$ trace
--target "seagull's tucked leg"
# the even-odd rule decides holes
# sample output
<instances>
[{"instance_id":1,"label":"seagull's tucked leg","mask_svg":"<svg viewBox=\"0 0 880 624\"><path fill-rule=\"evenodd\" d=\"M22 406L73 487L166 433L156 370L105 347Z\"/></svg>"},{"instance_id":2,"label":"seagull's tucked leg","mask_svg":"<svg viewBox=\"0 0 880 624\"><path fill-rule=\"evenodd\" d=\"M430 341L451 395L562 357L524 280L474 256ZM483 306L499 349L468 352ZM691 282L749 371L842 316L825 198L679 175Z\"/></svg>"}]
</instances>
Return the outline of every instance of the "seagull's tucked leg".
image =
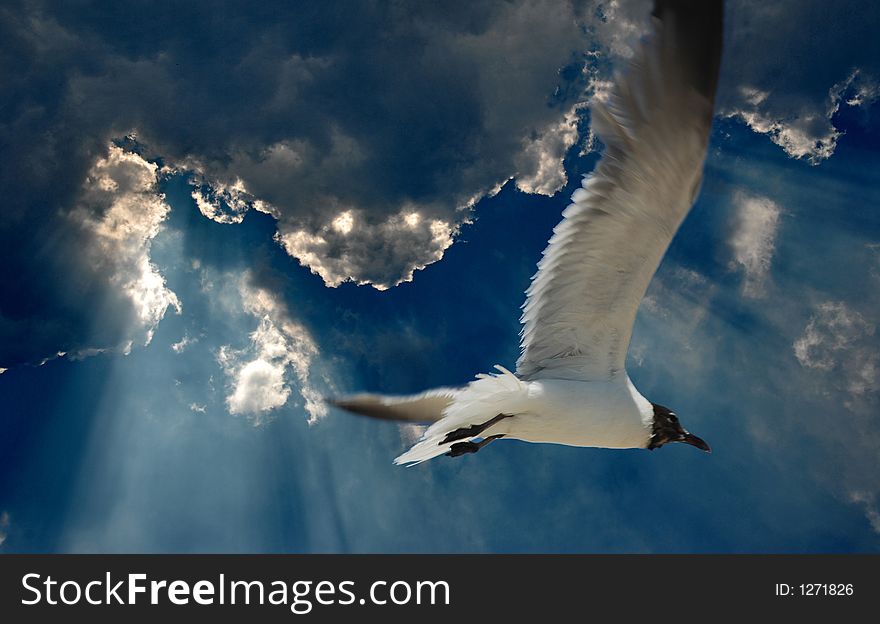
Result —
<instances>
[{"instance_id":1,"label":"seagull's tucked leg","mask_svg":"<svg viewBox=\"0 0 880 624\"><path fill-rule=\"evenodd\" d=\"M450 450L445 454L450 457L454 457L477 452L484 446L497 439L504 437L504 434L499 434L490 436L478 442L469 441L467 442L458 442L452 445Z\"/></svg>"},{"instance_id":2,"label":"seagull's tucked leg","mask_svg":"<svg viewBox=\"0 0 880 624\"><path fill-rule=\"evenodd\" d=\"M512 416L512 414L505 414L501 413L484 423L456 429L448 433L444 439L437 444L442 445L459 440L476 437L490 427L504 419ZM487 439L495 438L500 436L493 436ZM476 449L472 451L463 451L466 452L476 452Z\"/></svg>"}]
</instances>

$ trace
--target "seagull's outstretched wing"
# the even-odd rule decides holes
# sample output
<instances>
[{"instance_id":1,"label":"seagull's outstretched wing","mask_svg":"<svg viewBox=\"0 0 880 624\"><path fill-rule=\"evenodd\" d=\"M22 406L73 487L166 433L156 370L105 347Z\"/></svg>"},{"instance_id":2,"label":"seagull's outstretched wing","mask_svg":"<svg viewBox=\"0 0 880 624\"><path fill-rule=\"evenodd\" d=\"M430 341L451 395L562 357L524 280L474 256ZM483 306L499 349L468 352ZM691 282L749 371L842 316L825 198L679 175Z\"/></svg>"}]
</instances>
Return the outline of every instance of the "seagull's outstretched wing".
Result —
<instances>
[{"instance_id":1,"label":"seagull's outstretched wing","mask_svg":"<svg viewBox=\"0 0 880 624\"><path fill-rule=\"evenodd\" d=\"M644 41L615 86L607 102L592 104L592 128L607 148L597 167L574 194L540 261L523 307L522 352L516 367L519 376L526 379L548 377L595 380L612 378L622 372L637 310L650 281L674 235L698 193L711 123L721 48L723 6L721 0L671 1L656 1L652 35Z\"/></svg>"}]
</instances>

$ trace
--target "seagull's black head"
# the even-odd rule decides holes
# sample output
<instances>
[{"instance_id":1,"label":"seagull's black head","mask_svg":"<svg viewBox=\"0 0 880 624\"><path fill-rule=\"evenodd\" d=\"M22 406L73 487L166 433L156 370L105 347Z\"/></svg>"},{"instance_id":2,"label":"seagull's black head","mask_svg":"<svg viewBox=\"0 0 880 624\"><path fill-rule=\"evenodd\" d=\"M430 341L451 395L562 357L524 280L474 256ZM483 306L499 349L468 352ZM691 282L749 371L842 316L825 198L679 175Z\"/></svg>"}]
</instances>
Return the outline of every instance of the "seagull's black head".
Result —
<instances>
[{"instance_id":1,"label":"seagull's black head","mask_svg":"<svg viewBox=\"0 0 880 624\"><path fill-rule=\"evenodd\" d=\"M653 450L669 442L681 442L692 445L706 452L711 452L709 445L700 438L686 431L681 425L675 413L663 406L652 403L654 414L652 435L647 449Z\"/></svg>"}]
</instances>

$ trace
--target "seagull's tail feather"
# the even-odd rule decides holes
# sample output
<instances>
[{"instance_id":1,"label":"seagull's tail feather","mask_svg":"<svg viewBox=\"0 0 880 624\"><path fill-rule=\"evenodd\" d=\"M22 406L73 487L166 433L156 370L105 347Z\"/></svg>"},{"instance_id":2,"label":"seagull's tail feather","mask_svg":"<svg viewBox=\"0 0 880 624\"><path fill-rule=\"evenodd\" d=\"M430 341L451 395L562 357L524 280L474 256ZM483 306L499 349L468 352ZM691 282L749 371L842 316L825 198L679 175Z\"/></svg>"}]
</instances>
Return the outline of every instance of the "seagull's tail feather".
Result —
<instances>
[{"instance_id":1,"label":"seagull's tail feather","mask_svg":"<svg viewBox=\"0 0 880 624\"><path fill-rule=\"evenodd\" d=\"M484 423L500 414L515 414L520 412L528 394L528 385L502 366L496 366L500 374L481 374L472 382L458 391L443 411L443 417L428 428L418 443L394 460L395 464L403 464L411 466L447 453L454 443L475 438L463 438L447 443L442 442L449 433L461 428ZM505 422L501 421L497 427L481 433L479 437L500 433L504 433Z\"/></svg>"},{"instance_id":2,"label":"seagull's tail feather","mask_svg":"<svg viewBox=\"0 0 880 624\"><path fill-rule=\"evenodd\" d=\"M451 388L438 388L418 394L407 396L391 396L365 393L327 400L329 404L353 413L379 419L413 423L435 423L443 418L444 411L452 402L456 394L459 390Z\"/></svg>"}]
</instances>

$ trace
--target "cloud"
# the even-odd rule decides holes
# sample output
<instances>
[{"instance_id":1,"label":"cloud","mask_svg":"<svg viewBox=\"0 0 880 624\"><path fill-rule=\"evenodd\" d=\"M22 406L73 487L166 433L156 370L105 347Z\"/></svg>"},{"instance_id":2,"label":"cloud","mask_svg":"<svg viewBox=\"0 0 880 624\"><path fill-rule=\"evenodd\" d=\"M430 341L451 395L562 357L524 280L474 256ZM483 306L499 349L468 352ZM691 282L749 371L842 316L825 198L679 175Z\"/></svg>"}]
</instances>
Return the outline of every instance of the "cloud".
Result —
<instances>
[{"instance_id":1,"label":"cloud","mask_svg":"<svg viewBox=\"0 0 880 624\"><path fill-rule=\"evenodd\" d=\"M186 349L186 348L195 343L198 342L198 337L194 338L189 336L188 334L184 334L184 336L177 342L171 344L170 347L175 353L183 353Z\"/></svg>"},{"instance_id":2,"label":"cloud","mask_svg":"<svg viewBox=\"0 0 880 624\"><path fill-rule=\"evenodd\" d=\"M290 388L286 385L285 372L288 363L286 339L268 318L263 318L251 337L256 353L255 359L243 362L237 362L236 354L231 353L227 347L220 348L218 360L224 368L230 369L234 380L232 392L226 400L231 414L248 414L255 415L259 421L260 415L285 404L290 394Z\"/></svg>"},{"instance_id":3,"label":"cloud","mask_svg":"<svg viewBox=\"0 0 880 624\"><path fill-rule=\"evenodd\" d=\"M414 271L442 258L444 252L452 243L456 228L451 223L437 219L425 219L413 205L379 223L369 222L369 215L352 208L340 212L314 234L304 229L277 235L277 239L286 251L322 278L327 286L334 287L350 279L361 284L371 284L382 291L403 281L411 281Z\"/></svg>"},{"instance_id":4,"label":"cloud","mask_svg":"<svg viewBox=\"0 0 880 624\"><path fill-rule=\"evenodd\" d=\"M592 4L539 0L520 3L493 1L457 5L354 3L343 12L328 4L279 6L270 12L237 10L233 5L193 2L180 11L153 10L132 2L80 8L25 2L4 5L0 12L3 59L16 65L15 79L5 82L0 149L0 185L5 201L0 241L12 277L0 284L0 364L36 362L60 352L113 348L125 339L133 315L149 331L174 299L148 260L122 267L93 267L75 256L95 231L72 231L69 219L98 160L125 160L118 154L107 155L107 143L118 139L145 162L162 164L160 173L189 172L193 207L214 221L236 225L253 208L277 217L278 244L333 286L347 280L385 288L412 278L413 272L441 258L477 201L514 177L528 191L551 194L566 181L561 158L577 138L573 112L588 93L585 51L592 46L585 24L594 20ZM333 228L333 221L349 210L357 225L348 235ZM96 326L84 293L114 319Z\"/></svg>"},{"instance_id":5,"label":"cloud","mask_svg":"<svg viewBox=\"0 0 880 624\"><path fill-rule=\"evenodd\" d=\"M850 501L856 504L862 505L865 511L865 514L872 528L876 533L880 534L880 513L877 506L876 495L869 492L856 491L850 493Z\"/></svg>"},{"instance_id":6,"label":"cloud","mask_svg":"<svg viewBox=\"0 0 880 624\"><path fill-rule=\"evenodd\" d=\"M774 117L772 112L762 109L762 105L771 93L752 87L744 87L740 89L747 107L722 111L723 116L738 118L756 133L767 135L773 143L777 144L790 156L797 159L805 158L812 164L816 164L830 157L835 150L840 133L831 123L831 118L838 109L840 100L839 93L834 98L829 94L830 102L824 111L806 108L791 118Z\"/></svg>"},{"instance_id":7,"label":"cloud","mask_svg":"<svg viewBox=\"0 0 880 624\"><path fill-rule=\"evenodd\" d=\"M696 369L707 362L710 356L707 342L700 342L704 325L709 314L711 304L718 293L718 286L700 272L666 261L649 284L647 292L640 305L638 319L628 354L628 359L634 367L642 368L647 360L649 367L657 366L650 353L676 352L676 366L684 368L689 367Z\"/></svg>"},{"instance_id":8,"label":"cloud","mask_svg":"<svg viewBox=\"0 0 880 624\"><path fill-rule=\"evenodd\" d=\"M405 16L393 13L387 17L405 19L408 25L389 23L381 50L336 49L331 56L291 58L298 99L313 100L315 89L335 93L333 103L315 102L314 107L299 114L314 117L317 110L338 110L340 115L310 123L325 134L320 137L291 134L255 149L233 150L231 161L219 168L209 159L191 157L200 164L203 180L216 180L215 188L228 188L233 179L274 210L279 220L277 239L286 251L333 286L349 280L383 289L411 279L414 271L441 259L473 203L513 176L526 192L552 194L567 182L561 159L578 138L575 107L585 99L583 71L560 76L559 70L577 62L587 42L578 24L581 17L572 4L540 3L488 4L470 18L479 20L467 29L430 9L410 7ZM241 218L244 203L226 202L233 209L223 212L194 194L202 212L228 221ZM354 101L341 96L351 78L340 71L356 69L360 83L369 80ZM393 84L362 61L371 57L394 68ZM356 228L338 229L340 215L356 219ZM411 51L395 55L392 49L404 36ZM516 99L506 96L510 84L517 84ZM560 84L569 88L561 97ZM286 107L295 103L278 99Z\"/></svg>"},{"instance_id":9,"label":"cloud","mask_svg":"<svg viewBox=\"0 0 880 624\"><path fill-rule=\"evenodd\" d=\"M0 548L4 545L8 537L8 530L11 523L10 519L10 515L8 511L4 511L0 516Z\"/></svg>"},{"instance_id":10,"label":"cloud","mask_svg":"<svg viewBox=\"0 0 880 624\"><path fill-rule=\"evenodd\" d=\"M592 34L604 50L613 56L621 58L630 58L635 52L635 43L641 35L645 32L647 25L645 18L646 8L645 3L635 0L610 0L597 3L593 11L598 19L598 23L594 25Z\"/></svg>"},{"instance_id":11,"label":"cloud","mask_svg":"<svg viewBox=\"0 0 880 624\"><path fill-rule=\"evenodd\" d=\"M815 165L832 156L842 135L833 120L841 106L869 106L877 97L877 78L880 74L880 57L872 45L840 45L844 41L871 41L871 18L867 15L840 7L807 6L794 0L769 4L752 0L739 0L728 4L725 48L718 102L718 115L740 120L755 132L766 135L792 158L803 159Z\"/></svg>"},{"instance_id":12,"label":"cloud","mask_svg":"<svg viewBox=\"0 0 880 624\"><path fill-rule=\"evenodd\" d=\"M865 7L859 12L840 7L820 7L789 0L769 4L758 0L733 0L727 3L724 54L716 110L718 116L737 119L756 133L765 135L791 157L818 164L832 156L842 135L835 123L835 116L842 106L868 108L880 97L880 61L871 26L873 16ZM645 30L645 3L634 0L610 0L591 7L596 20L589 24L601 80L609 75L607 58L617 63L633 55L634 43ZM840 45L841 41L873 42L866 45Z\"/></svg>"},{"instance_id":13,"label":"cloud","mask_svg":"<svg viewBox=\"0 0 880 624\"><path fill-rule=\"evenodd\" d=\"M252 209L277 218L277 243L332 287L346 281L386 288L411 279L415 271L442 258L476 203L512 178L522 191L551 195L567 182L562 158L581 140L577 127L585 100L607 88L608 78L647 24L647 5L636 0L514 3L493 0L458 5L355 3L342 12L328 4L279 6L269 13L196 2L176 11L152 10L139 2L87 7L20 2L0 9L3 57L16 64L15 78L3 86L9 105L1 110L0 187L5 200L0 242L11 277L0 283L0 365L40 361L59 352L84 353L145 340L168 306L176 307L172 295L147 257L118 268L76 256L99 233L70 226L91 170L108 156L107 143L124 137L143 162L190 174L193 207L207 218L234 226ZM868 46L834 46L836 40L873 41L872 20L837 5L823 11L791 1L779 5L741 0L731 3L718 110L768 134L792 155L818 161L829 156L840 136L831 119L837 106L867 106L877 98L877 59ZM96 324L92 303L99 300L108 319ZM334 226L342 214L352 218L351 230Z\"/></svg>"},{"instance_id":14,"label":"cloud","mask_svg":"<svg viewBox=\"0 0 880 624\"><path fill-rule=\"evenodd\" d=\"M818 164L832 156L842 135L833 119L842 106L870 106L879 95L880 59L873 37L872 18L866 6L855 12L841 6L806 5L795 0L768 3L757 0L732 0L726 3L724 52L716 108L716 115L739 120L756 133L765 135L791 157ZM614 59L628 58L633 53L633 43L644 30L644 3L633 0L612 0L594 7L600 23L593 25L591 32L601 51L609 52ZM840 45L842 41L873 42L866 45Z\"/></svg>"},{"instance_id":15,"label":"cloud","mask_svg":"<svg viewBox=\"0 0 880 624\"><path fill-rule=\"evenodd\" d=\"M733 254L732 266L741 268L744 273L743 294L750 297L760 297L764 295L765 286L770 270L778 232L781 208L769 198L751 195L741 191L734 196L734 204L737 209L734 228L729 241Z\"/></svg>"},{"instance_id":16,"label":"cloud","mask_svg":"<svg viewBox=\"0 0 880 624\"><path fill-rule=\"evenodd\" d=\"M333 285L344 280L388 286L410 278L413 271L442 257L443 247L430 238L432 223L441 223L451 235L468 217L468 204L511 177L522 178L522 188L550 194L566 182L561 157L577 139L572 107L584 100L583 51L590 45L582 25L588 14L574 4L553 2L493 3L442 10L424 5L401 6L355 5L340 25L336 11L315 9L307 20L301 8L277 12L267 21L254 12L237 17L237 49L192 49L187 40L193 35L171 27L155 42L157 53L142 56L118 41L95 59L97 72L67 74L69 99L88 109L80 114L95 123L98 109L105 121L136 130L139 143L170 166L195 172L193 198L203 215L223 223L238 223L249 208L260 205L278 217L279 239L290 253ZM360 215L365 234L319 243L337 214L350 210ZM52 27L64 30L71 45L83 44L81 16L67 14ZM399 214L415 212L422 218L415 235L392 226ZM158 12L142 17L158 29L170 17ZM372 234L379 236L386 261L376 262ZM180 111L179 126L168 124L167 110ZM189 66L198 58L199 76L178 68Z\"/></svg>"},{"instance_id":17,"label":"cloud","mask_svg":"<svg viewBox=\"0 0 880 624\"><path fill-rule=\"evenodd\" d=\"M839 92L842 96L845 92L849 92L848 98L844 102L849 106L859 106L866 107L874 103L880 96L880 85L875 77L865 76L860 70L856 69L840 87Z\"/></svg>"},{"instance_id":18,"label":"cloud","mask_svg":"<svg viewBox=\"0 0 880 624\"><path fill-rule=\"evenodd\" d=\"M841 134L833 124L833 118L843 104L850 106L869 106L878 96L878 85L870 78L862 78L862 71L856 68L846 78L829 89L824 108L817 106L804 106L798 111L785 117L780 117L768 106L771 92L748 86L741 86L739 90L744 106L722 111L722 116L738 118L755 132L766 135L790 156L797 159L805 159L815 165L828 158L834 153Z\"/></svg>"},{"instance_id":19,"label":"cloud","mask_svg":"<svg viewBox=\"0 0 880 624\"><path fill-rule=\"evenodd\" d=\"M91 243L86 252L93 266L98 267L106 274L110 287L123 293L131 300L144 344L149 344L155 329L170 306L180 313L181 307L177 296L166 287L164 279L150 260L150 247L170 209L157 190L157 166L144 160L136 154L124 151L115 145L110 145L108 155L98 160L90 171L77 206L70 214L70 219L79 227L91 234Z\"/></svg>"},{"instance_id":20,"label":"cloud","mask_svg":"<svg viewBox=\"0 0 880 624\"><path fill-rule=\"evenodd\" d=\"M526 140L522 151L517 160L517 169L519 173L515 184L519 190L530 194L552 195L561 189L568 182L563 164L563 160L568 151L576 142L578 138L577 122L583 106L576 104L557 122L553 123L539 134Z\"/></svg>"},{"instance_id":21,"label":"cloud","mask_svg":"<svg viewBox=\"0 0 880 624\"><path fill-rule=\"evenodd\" d=\"M219 223L234 224L242 222L248 210L252 209L272 215L277 217L277 212L270 206L250 195L244 185L243 181L238 178L228 185L218 182L209 183L205 181L196 173L191 178L191 183L194 187L191 196L202 215ZM194 165L195 169L199 169L198 165Z\"/></svg>"},{"instance_id":22,"label":"cloud","mask_svg":"<svg viewBox=\"0 0 880 624\"><path fill-rule=\"evenodd\" d=\"M807 369L832 374L836 383L842 383L846 391L858 397L880 390L880 354L876 351L874 341L875 325L843 302L828 301L817 305L802 335L793 344L794 353L799 363Z\"/></svg>"},{"instance_id":23,"label":"cloud","mask_svg":"<svg viewBox=\"0 0 880 624\"><path fill-rule=\"evenodd\" d=\"M158 189L157 166L111 143L92 159L67 207L63 207L34 232L29 225L18 223L19 229L0 232L14 261L27 261L4 280L0 300L0 360L4 363L42 362L64 355L75 360L108 350L128 352L133 344L149 344L155 329L169 307L180 312L180 302L150 259L150 247L170 209ZM25 259L18 254L21 245L34 245Z\"/></svg>"},{"instance_id":24,"label":"cloud","mask_svg":"<svg viewBox=\"0 0 880 624\"><path fill-rule=\"evenodd\" d=\"M218 362L226 373L230 388L226 401L230 413L246 415L259 425L272 417L275 410L286 404L292 392L290 381L291 374L297 381L299 394L302 398L311 424L328 412L321 395L315 385L313 371L319 350L308 331L290 317L285 305L266 289L254 286L248 276L242 282L239 288L245 312L258 320L258 325L250 335L250 345L242 349L235 349L229 345L221 346L217 354Z\"/></svg>"},{"instance_id":25,"label":"cloud","mask_svg":"<svg viewBox=\"0 0 880 624\"><path fill-rule=\"evenodd\" d=\"M812 493L819 489L847 504L857 504L876 530L879 487L876 465L880 443L877 424L880 359L877 349L875 324L868 312L856 310L856 304L871 309L871 302L826 300L811 306L803 304L811 289L799 273L779 272L779 284L761 300L742 298L718 272L713 279L711 263L701 264L702 274L676 264L674 255L667 257L651 284L639 312L627 366L638 388L650 399L675 407L689 427L710 441L721 438L728 451L761 467L761 474L777 471L787 483L802 479L801 487ZM863 286L867 276L857 271L846 279ZM828 234L829 248L835 245L834 235ZM793 465L801 476L792 478ZM841 259L836 249L829 257ZM780 238L793 233L781 230Z\"/></svg>"}]
</instances>

